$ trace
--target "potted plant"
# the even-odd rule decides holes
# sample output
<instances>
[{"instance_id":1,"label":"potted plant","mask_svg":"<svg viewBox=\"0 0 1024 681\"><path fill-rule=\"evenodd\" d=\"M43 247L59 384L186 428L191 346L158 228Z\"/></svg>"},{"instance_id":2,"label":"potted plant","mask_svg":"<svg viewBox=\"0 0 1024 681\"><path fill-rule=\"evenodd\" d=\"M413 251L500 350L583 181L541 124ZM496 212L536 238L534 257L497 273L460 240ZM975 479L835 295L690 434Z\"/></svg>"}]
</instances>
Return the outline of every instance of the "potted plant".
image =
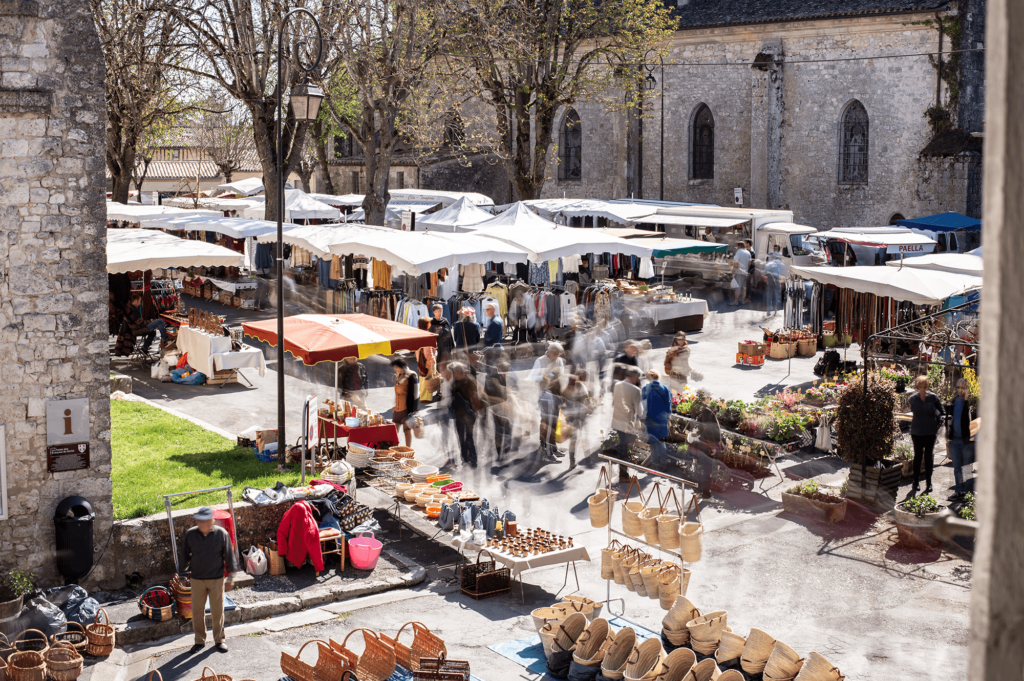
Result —
<instances>
[{"instance_id":1,"label":"potted plant","mask_svg":"<svg viewBox=\"0 0 1024 681\"><path fill-rule=\"evenodd\" d=\"M918 548L929 548L941 545L941 540L935 535L933 528L935 521L948 512L945 506L940 505L935 498L930 495L921 495L906 500L895 507L894 514L900 541L906 545Z\"/></svg>"},{"instance_id":2,"label":"potted plant","mask_svg":"<svg viewBox=\"0 0 1024 681\"><path fill-rule=\"evenodd\" d=\"M8 620L20 615L23 605L23 596L34 589L34 577L32 573L13 570L0 575L0 621Z\"/></svg>"},{"instance_id":3,"label":"potted plant","mask_svg":"<svg viewBox=\"0 0 1024 681\"><path fill-rule=\"evenodd\" d=\"M832 488L821 486L814 480L810 479L802 482L782 494L784 511L817 519L831 523L841 522L845 517L847 500L834 493Z\"/></svg>"},{"instance_id":4,"label":"potted plant","mask_svg":"<svg viewBox=\"0 0 1024 681\"><path fill-rule=\"evenodd\" d=\"M963 499L962 505L957 514L962 518L968 520L976 520L975 509L975 495L972 493L967 493Z\"/></svg>"},{"instance_id":5,"label":"potted plant","mask_svg":"<svg viewBox=\"0 0 1024 681\"><path fill-rule=\"evenodd\" d=\"M912 476L912 466L914 455L913 448L910 443L901 440L895 443L891 457L893 461L901 464L901 476L905 478Z\"/></svg>"},{"instance_id":6,"label":"potted plant","mask_svg":"<svg viewBox=\"0 0 1024 681\"><path fill-rule=\"evenodd\" d=\"M904 366L899 365L892 367L884 367L879 370L879 375L891 381L895 384L895 390L900 393L904 392L910 379L910 371Z\"/></svg>"},{"instance_id":7,"label":"potted plant","mask_svg":"<svg viewBox=\"0 0 1024 681\"><path fill-rule=\"evenodd\" d=\"M855 380L845 387L840 394L836 416L837 452L841 458L851 463L850 479L847 494L849 498L869 504L882 503L887 506L894 505L903 466L885 459L892 452L899 429L894 417L896 395L892 382L874 374L869 378L866 391L863 380Z\"/></svg>"}]
</instances>

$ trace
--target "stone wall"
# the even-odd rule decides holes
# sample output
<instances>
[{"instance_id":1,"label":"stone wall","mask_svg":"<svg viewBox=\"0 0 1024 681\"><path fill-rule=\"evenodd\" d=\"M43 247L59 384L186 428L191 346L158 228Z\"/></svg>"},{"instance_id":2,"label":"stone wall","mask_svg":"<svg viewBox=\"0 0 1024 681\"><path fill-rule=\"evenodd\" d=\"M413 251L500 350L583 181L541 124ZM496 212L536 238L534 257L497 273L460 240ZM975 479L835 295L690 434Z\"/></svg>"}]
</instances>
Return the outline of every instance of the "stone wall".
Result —
<instances>
[{"instance_id":1,"label":"stone wall","mask_svg":"<svg viewBox=\"0 0 1024 681\"><path fill-rule=\"evenodd\" d=\"M0 0L0 423L6 426L8 517L0 522L0 571L13 568L34 571L40 584L51 585L61 581L55 567L53 512L58 501L72 494L88 497L97 513L94 535L98 565L85 583L89 585L112 580L112 551L102 552L109 542L112 525L104 184L104 62L87 3L74 0ZM45 406L47 399L90 398L91 467L84 471L47 473Z\"/></svg>"},{"instance_id":2,"label":"stone wall","mask_svg":"<svg viewBox=\"0 0 1024 681\"><path fill-rule=\"evenodd\" d=\"M664 158L665 200L733 205L734 188L743 188L745 207L790 208L799 222L822 227L886 224L893 214L924 215L943 200L918 198L921 183L919 155L931 136L924 113L934 100L936 73L926 56L896 59L871 59L885 55L922 53L937 50L938 34L933 27L913 24L935 17L913 13L893 16L811 21L676 31L669 49L665 71ZM609 197L626 195L627 116L608 112L601 106L583 101L576 106L584 129L583 178L581 182L547 181L543 197ZM853 99L862 102L869 116L869 179L865 184L841 185L838 180L841 113ZM709 106L715 121L715 179L692 179L690 156L694 113L701 104ZM650 92L643 147L643 198L659 198L661 88ZM962 186L954 187L949 203L961 203L968 190L966 174ZM973 83L978 74L965 72Z\"/></svg>"},{"instance_id":3,"label":"stone wall","mask_svg":"<svg viewBox=\"0 0 1024 681\"><path fill-rule=\"evenodd\" d=\"M146 586L165 582L174 574L174 560L171 547L170 528L165 512L140 518L114 523L112 547L114 572L124 580L126 576L136 572L140 573ZM292 504L284 504L260 508L246 502L235 502L234 506L236 536L239 548L244 552L252 545L265 544L268 536L275 537L282 517ZM196 508L172 511L177 547L180 552L183 533L195 524L192 518ZM212 507L221 510L229 510L227 503Z\"/></svg>"},{"instance_id":4,"label":"stone wall","mask_svg":"<svg viewBox=\"0 0 1024 681\"><path fill-rule=\"evenodd\" d=\"M497 157L480 154L465 159L449 158L425 165L421 170L420 188L424 189L469 192L476 192L489 197L498 205L511 202L508 178L504 165Z\"/></svg>"}]
</instances>

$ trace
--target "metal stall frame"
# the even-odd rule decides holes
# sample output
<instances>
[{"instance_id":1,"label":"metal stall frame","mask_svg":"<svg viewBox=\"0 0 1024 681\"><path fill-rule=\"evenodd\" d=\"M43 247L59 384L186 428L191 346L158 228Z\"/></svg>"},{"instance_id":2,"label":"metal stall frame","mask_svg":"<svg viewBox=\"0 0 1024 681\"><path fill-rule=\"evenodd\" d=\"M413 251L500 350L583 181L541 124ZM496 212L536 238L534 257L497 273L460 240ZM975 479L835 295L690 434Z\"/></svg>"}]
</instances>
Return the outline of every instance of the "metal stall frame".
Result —
<instances>
[{"instance_id":1,"label":"metal stall frame","mask_svg":"<svg viewBox=\"0 0 1024 681\"><path fill-rule=\"evenodd\" d=\"M232 518L231 533L232 544L236 552L236 562L239 558L237 551L237 536L236 529L237 519L234 514L233 509L232 486L223 486L221 487L204 489L163 495L169 526L172 545L172 549L176 573L180 573L180 570L170 498L172 497L185 496L210 492L222 491L226 491L227 495L227 501Z\"/></svg>"}]
</instances>

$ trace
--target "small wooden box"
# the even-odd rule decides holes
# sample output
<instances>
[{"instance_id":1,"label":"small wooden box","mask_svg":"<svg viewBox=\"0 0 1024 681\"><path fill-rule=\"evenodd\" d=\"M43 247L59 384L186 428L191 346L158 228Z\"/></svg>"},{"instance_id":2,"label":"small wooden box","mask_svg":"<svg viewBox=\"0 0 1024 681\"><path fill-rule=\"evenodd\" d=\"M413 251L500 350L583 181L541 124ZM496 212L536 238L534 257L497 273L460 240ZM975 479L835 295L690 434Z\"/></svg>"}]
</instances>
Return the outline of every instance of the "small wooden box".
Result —
<instances>
[{"instance_id":1,"label":"small wooden box","mask_svg":"<svg viewBox=\"0 0 1024 681\"><path fill-rule=\"evenodd\" d=\"M738 353L746 355L764 355L766 351L764 343L751 341L742 341L738 343Z\"/></svg>"}]
</instances>

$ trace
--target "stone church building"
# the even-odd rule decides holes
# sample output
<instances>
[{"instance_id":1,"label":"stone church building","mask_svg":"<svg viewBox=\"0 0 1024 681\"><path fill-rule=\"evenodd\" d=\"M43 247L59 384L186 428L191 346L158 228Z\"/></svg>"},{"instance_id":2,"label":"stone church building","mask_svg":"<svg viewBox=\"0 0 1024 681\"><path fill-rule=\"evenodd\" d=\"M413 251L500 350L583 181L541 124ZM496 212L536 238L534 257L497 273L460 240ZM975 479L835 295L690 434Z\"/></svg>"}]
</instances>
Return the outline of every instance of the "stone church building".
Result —
<instances>
[{"instance_id":1,"label":"stone church building","mask_svg":"<svg viewBox=\"0 0 1024 681\"><path fill-rule=\"evenodd\" d=\"M645 115L639 127L635 116L607 110L603 104L583 101L562 112L543 197L637 198L733 205L739 196L746 207L792 209L797 221L823 228L890 224L897 219L952 210L980 218L981 140L970 135L983 130L985 0L676 0L679 23L662 64L656 55L646 67ZM502 204L512 199L502 166L478 157L467 168L434 162L402 174L424 188L480 191ZM939 79L940 62L947 77Z\"/></svg>"},{"instance_id":2,"label":"stone church building","mask_svg":"<svg viewBox=\"0 0 1024 681\"><path fill-rule=\"evenodd\" d=\"M544 196L633 197L731 205L742 192L743 206L792 209L797 220L818 227L885 225L897 218L952 210L980 217L980 141L969 136L983 129L983 52L960 52L983 47L984 2L937 2L933 0L847 0L840 2L737 0L679 0L680 27L673 37L664 63L648 64L651 80L641 138L634 121L584 102L564 113L557 154L565 161L578 154L579 164L561 163L544 189ZM952 94L948 77L940 82L937 64L941 58L945 68L957 64L958 86ZM960 45L938 31L937 20L942 18L949 34L960 33ZM945 117L949 129L935 131L929 117Z\"/></svg>"}]
</instances>

